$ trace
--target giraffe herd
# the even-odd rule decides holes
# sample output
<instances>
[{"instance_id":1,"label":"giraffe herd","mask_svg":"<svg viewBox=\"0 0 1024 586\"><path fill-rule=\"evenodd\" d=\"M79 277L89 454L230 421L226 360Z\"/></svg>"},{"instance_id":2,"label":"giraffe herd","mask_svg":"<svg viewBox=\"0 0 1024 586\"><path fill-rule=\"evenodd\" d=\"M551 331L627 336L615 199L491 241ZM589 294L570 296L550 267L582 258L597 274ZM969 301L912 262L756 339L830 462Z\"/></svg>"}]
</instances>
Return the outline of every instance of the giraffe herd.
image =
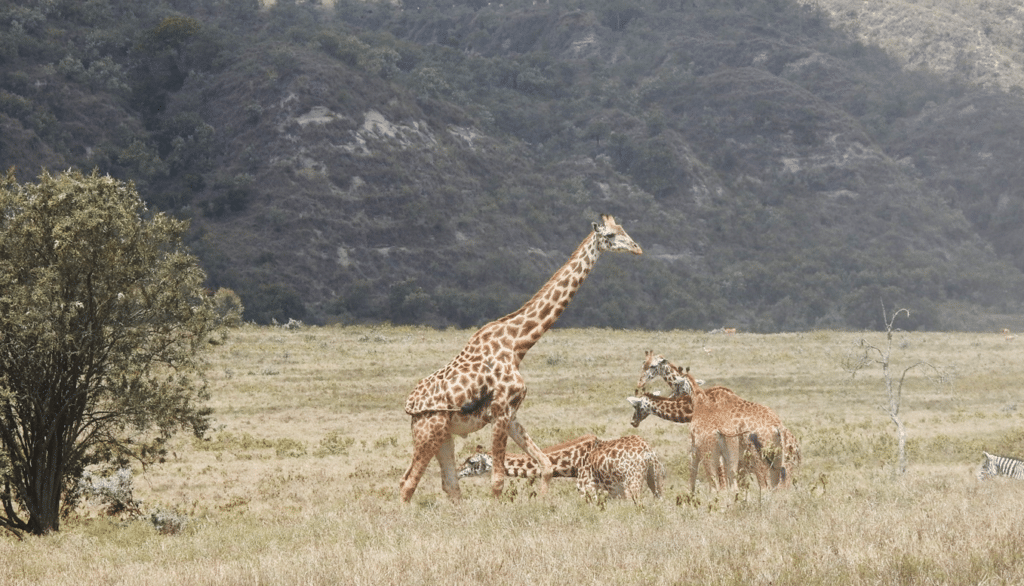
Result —
<instances>
[{"instance_id":1,"label":"giraffe herd","mask_svg":"<svg viewBox=\"0 0 1024 586\"><path fill-rule=\"evenodd\" d=\"M694 492L698 467L703 461L716 485L720 485L723 471L728 487L735 488L741 451L748 456L760 486L764 488L790 485L793 469L800 461L799 443L771 408L740 398L728 388L718 386L703 389L689 372L670 363L662 356L648 350L637 386L638 392L650 381L660 375L674 390L668 401L679 403L678 412L688 411L691 442L691 464L690 487ZM632 423L635 427L656 407L665 408L665 404L648 394L643 401L628 397L635 410Z\"/></svg>"},{"instance_id":2,"label":"giraffe herd","mask_svg":"<svg viewBox=\"0 0 1024 586\"><path fill-rule=\"evenodd\" d=\"M589 434L541 451L515 417L528 389L518 368L526 353L559 318L604 251L642 254L642 250L610 215L604 215L567 261L530 300L514 312L480 328L451 362L420 381L406 400L405 411L410 416L414 446L413 458L400 483L400 498L408 503L431 460L437 459L442 472L442 489L453 502L462 499L458 478L491 472L492 495L501 496L506 475L541 479L540 495L547 492L552 477L576 477L578 492L589 497L598 493L638 500L645 482L656 498L661 496L666 471L653 448L643 439L634 435L605 441ZM716 488L735 488L741 456L762 487L789 486L800 455L797 441L771 409L742 399L725 387L702 388L687 369L682 370L648 350L635 395L627 398L635 409L631 424L636 428L649 414L690 426L691 452L690 488L694 492L698 467L702 464ZM490 424L493 430L490 452L481 447L456 471L453 435L465 436ZM650 380L660 376L673 388L671 397L640 392ZM525 455L505 452L509 436L525 451Z\"/></svg>"}]
</instances>

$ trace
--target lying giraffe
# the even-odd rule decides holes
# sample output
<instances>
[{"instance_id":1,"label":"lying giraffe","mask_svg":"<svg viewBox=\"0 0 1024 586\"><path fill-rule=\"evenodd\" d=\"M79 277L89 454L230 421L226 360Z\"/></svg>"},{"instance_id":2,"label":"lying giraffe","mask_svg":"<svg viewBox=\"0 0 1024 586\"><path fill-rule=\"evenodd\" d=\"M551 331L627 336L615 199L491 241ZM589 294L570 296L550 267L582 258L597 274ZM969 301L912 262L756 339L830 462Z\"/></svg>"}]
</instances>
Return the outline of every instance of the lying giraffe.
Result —
<instances>
[{"instance_id":1,"label":"lying giraffe","mask_svg":"<svg viewBox=\"0 0 1024 586\"><path fill-rule=\"evenodd\" d=\"M735 472L738 462L739 450L727 445L728 438L740 438L748 441L759 456L756 460L755 473L762 487L789 486L793 469L800 461L799 446L795 438L770 408L740 398L734 394L702 389L687 369L683 371L652 351L648 350L638 383L638 389L657 376L670 377L673 384L691 396L693 407L690 430L691 438L691 492L695 490L697 469L704 458L711 457L714 463L719 456L724 460L728 485L735 488ZM790 459L790 467L785 466L787 454Z\"/></svg>"},{"instance_id":2,"label":"lying giraffe","mask_svg":"<svg viewBox=\"0 0 1024 586\"><path fill-rule=\"evenodd\" d=\"M438 459L442 474L442 489L453 502L462 499L455 468L453 435L464 436L492 424L492 455L503 463L509 436L541 466L541 493L545 492L552 474L549 459L533 441L515 417L527 393L527 388L519 367L526 354L562 314L604 251L627 252L638 255L643 251L611 216L603 215L601 223L593 222L593 230L540 290L518 310L484 326L475 333L456 357L445 366L421 380L407 398L404 411L410 415L414 447L412 462L400 482L400 495L403 502L410 501L432 458ZM493 496L501 496L506 468L502 465L493 467L491 488Z\"/></svg>"},{"instance_id":3,"label":"lying giraffe","mask_svg":"<svg viewBox=\"0 0 1024 586\"><path fill-rule=\"evenodd\" d=\"M660 498L665 476L665 469L654 451L646 441L637 436L628 436L612 440L599 440L595 435L585 435L544 450L553 466L553 477L577 477L577 490L583 495L592 496L600 492L607 492L610 496L629 498L636 502L640 497L644 481L656 497ZM540 470L535 460L524 454L506 453L505 464L507 474L512 477L535 478L540 477ZM476 453L467 458L459 472L458 477L482 475L493 468L493 458L478 444Z\"/></svg>"},{"instance_id":4,"label":"lying giraffe","mask_svg":"<svg viewBox=\"0 0 1024 586\"><path fill-rule=\"evenodd\" d=\"M642 493L642 486L645 480L656 499L661 497L665 476L665 469L655 452L647 442L638 436L626 436L615 440L597 441L580 467L577 488L580 493L589 498L603 491L614 497L628 498L637 503Z\"/></svg>"},{"instance_id":5,"label":"lying giraffe","mask_svg":"<svg viewBox=\"0 0 1024 586\"><path fill-rule=\"evenodd\" d=\"M551 463L553 472L552 477L577 477L579 465L598 439L596 435L584 435L543 450ZM534 479L541 476L541 471L536 460L528 455L506 452L505 459L505 468L508 476ZM462 467L458 472L458 478L482 475L493 469L493 457L482 445L478 445L475 453L465 460Z\"/></svg>"}]
</instances>

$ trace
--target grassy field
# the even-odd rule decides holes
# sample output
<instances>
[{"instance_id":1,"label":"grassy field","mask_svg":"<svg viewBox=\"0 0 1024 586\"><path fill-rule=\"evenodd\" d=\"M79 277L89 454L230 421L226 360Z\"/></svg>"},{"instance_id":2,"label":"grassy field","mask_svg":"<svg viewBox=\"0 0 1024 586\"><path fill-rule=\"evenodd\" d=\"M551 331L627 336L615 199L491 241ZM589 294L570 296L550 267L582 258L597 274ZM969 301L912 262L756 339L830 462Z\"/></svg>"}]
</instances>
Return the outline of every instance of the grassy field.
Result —
<instances>
[{"instance_id":1,"label":"grassy field","mask_svg":"<svg viewBox=\"0 0 1024 586\"><path fill-rule=\"evenodd\" d=\"M208 375L217 422L205 440L177 437L166 462L135 472L135 493L148 507L175 508L189 519L184 531L164 536L145 518L128 522L103 516L95 506L82 506L58 534L22 541L0 537L0 584L776 584L1020 584L1024 579L1024 482L976 480L982 450L1024 457L1024 405L1018 405L1024 365L1020 343L998 334L897 333L892 360L898 370L924 359L954 374L945 381L930 380L922 368L908 372L902 408L908 432L909 472L895 477L895 429L887 414L881 368L871 367L852 376L842 367L860 339L884 345L884 333L819 332L771 335L554 329L528 354L522 369L530 390L518 418L542 447L589 432L608 439L638 432L655 447L669 471L665 499L587 503L578 496L572 480L554 479L550 495L536 498L534 485L510 478L501 501L489 496L489 477L463 480L463 504L451 505L441 491L438 467L433 463L410 504L400 504L396 488L412 454L409 421L402 404L417 381L453 358L471 331L365 327L284 329L244 327L212 350ZM624 398L632 393L646 349L652 349L712 384L726 385L743 397L772 407L800 440L804 459L793 489L762 494L755 488L716 494L701 481L696 498L688 498L688 427L649 417L637 430L628 425L633 410ZM455 442L460 459L489 439L490 427Z\"/></svg>"}]
</instances>

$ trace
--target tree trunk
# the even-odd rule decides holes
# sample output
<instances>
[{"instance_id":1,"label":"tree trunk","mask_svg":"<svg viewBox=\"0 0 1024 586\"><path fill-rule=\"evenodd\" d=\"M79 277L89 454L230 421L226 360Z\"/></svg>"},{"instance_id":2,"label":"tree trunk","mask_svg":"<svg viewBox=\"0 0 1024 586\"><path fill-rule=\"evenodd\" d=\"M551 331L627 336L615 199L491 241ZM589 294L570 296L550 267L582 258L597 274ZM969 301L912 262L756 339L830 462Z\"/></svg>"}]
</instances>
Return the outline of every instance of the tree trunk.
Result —
<instances>
[{"instance_id":1,"label":"tree trunk","mask_svg":"<svg viewBox=\"0 0 1024 586\"><path fill-rule=\"evenodd\" d=\"M59 530L64 469L63 444L59 435L55 434L41 448L39 454L34 455L32 468L29 474L32 480L24 487L27 505L29 509L28 531L33 534L40 535Z\"/></svg>"},{"instance_id":2,"label":"tree trunk","mask_svg":"<svg viewBox=\"0 0 1024 586\"><path fill-rule=\"evenodd\" d=\"M897 467L897 471L899 475L905 474L907 468L906 445L906 433L904 425L898 413L889 413L892 420L896 426L897 430L898 440Z\"/></svg>"},{"instance_id":3,"label":"tree trunk","mask_svg":"<svg viewBox=\"0 0 1024 586\"><path fill-rule=\"evenodd\" d=\"M889 414L891 419L896 426L898 439L897 450L897 475L903 475L906 471L907 464L906 449L906 433L904 425L899 415L901 400L902 379L898 388L894 388L894 384L890 367L890 357L892 341L892 329L890 324L888 331L888 344L882 365L884 378L889 402Z\"/></svg>"}]
</instances>

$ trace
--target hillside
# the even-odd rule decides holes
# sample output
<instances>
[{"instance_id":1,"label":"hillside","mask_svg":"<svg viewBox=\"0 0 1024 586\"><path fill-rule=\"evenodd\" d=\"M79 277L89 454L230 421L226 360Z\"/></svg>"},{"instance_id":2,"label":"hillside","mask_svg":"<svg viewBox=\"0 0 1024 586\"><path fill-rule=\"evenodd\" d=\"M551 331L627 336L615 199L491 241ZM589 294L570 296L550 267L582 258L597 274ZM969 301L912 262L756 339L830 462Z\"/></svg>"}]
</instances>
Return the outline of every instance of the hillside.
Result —
<instances>
[{"instance_id":1,"label":"hillside","mask_svg":"<svg viewBox=\"0 0 1024 586\"><path fill-rule=\"evenodd\" d=\"M878 0L801 0L801 4L825 10L834 26L848 32L865 43L880 47L907 67L959 78L982 87L1003 89L1020 96L1024 89L1024 41L1020 34L1024 21L1024 6L1014 0L987 0L983 2L962 2L958 0L929 0L925 2Z\"/></svg>"},{"instance_id":2,"label":"hillside","mask_svg":"<svg viewBox=\"0 0 1024 586\"><path fill-rule=\"evenodd\" d=\"M0 163L30 181L39 168L93 167L136 183L153 208L192 219L190 242L216 287L234 288L254 320L367 321L473 326L518 307L566 259L600 213L613 213L646 251L641 258L604 257L560 324L659 329L731 326L763 332L821 327L879 327L882 303L912 309L912 329L1023 329L1024 197L1019 181L1024 103L1018 90L983 71L994 51L1006 55L1005 79L1013 79L1016 55L993 27L991 51L960 54L960 69L909 58L883 39L893 22L914 29L913 9L898 18L865 3L855 19L839 1L812 6L781 0L724 3L596 0L552 4L408 1L400 5L340 1L329 7L284 1L264 9L254 0L180 0L140 4L123 0L0 2L0 122ZM947 55L934 42L928 55Z\"/></svg>"}]
</instances>

